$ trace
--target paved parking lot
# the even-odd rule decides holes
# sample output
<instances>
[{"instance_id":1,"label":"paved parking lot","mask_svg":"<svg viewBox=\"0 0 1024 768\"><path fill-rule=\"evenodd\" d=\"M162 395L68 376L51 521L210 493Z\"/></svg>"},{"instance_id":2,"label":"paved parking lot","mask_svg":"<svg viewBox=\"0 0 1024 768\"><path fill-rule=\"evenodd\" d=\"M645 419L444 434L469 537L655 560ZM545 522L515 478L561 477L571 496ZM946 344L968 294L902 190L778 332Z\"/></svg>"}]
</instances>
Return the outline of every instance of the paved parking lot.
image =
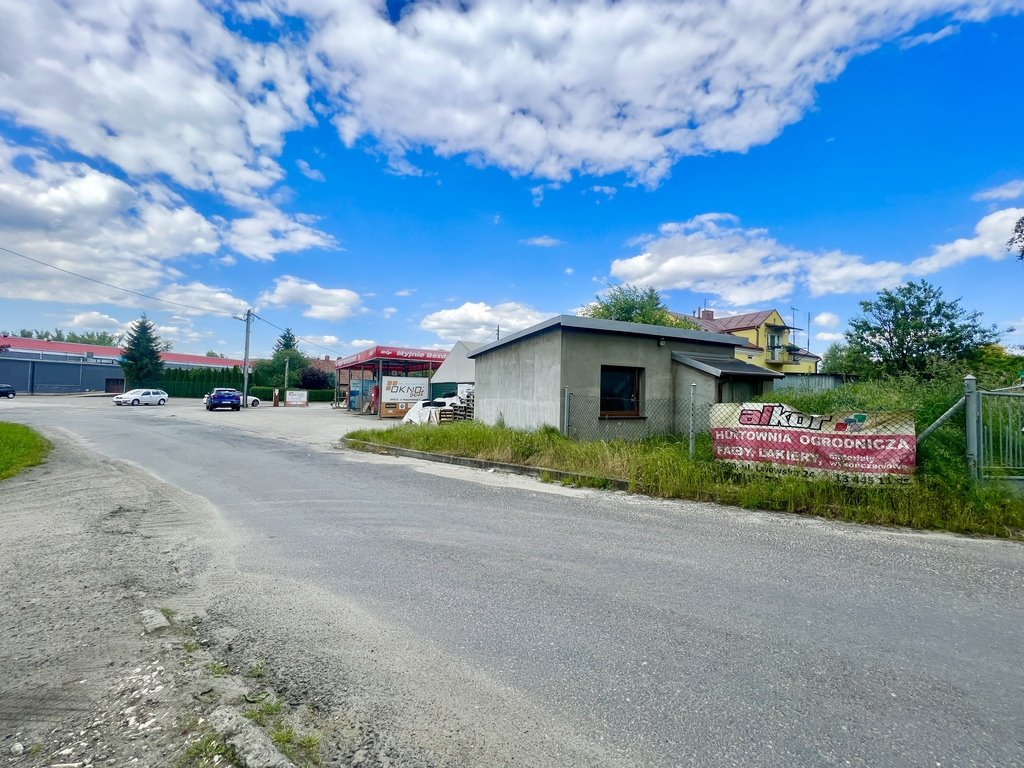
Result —
<instances>
[{"instance_id":1,"label":"paved parking lot","mask_svg":"<svg viewBox=\"0 0 1024 768\"><path fill-rule=\"evenodd\" d=\"M394 425L396 420L380 420L374 416L357 414L331 407L331 403L312 403L305 407L275 407L266 403L236 412L229 410L206 411L200 399L186 398L171 398L165 406L114 406L110 395L78 395L36 396L20 395L13 400L4 400L0 409L0 420L8 409L35 408L77 408L106 409L119 412L121 418L174 418L200 422L216 423L228 428L287 439L320 447L334 447L341 436L358 429L383 429Z\"/></svg>"}]
</instances>

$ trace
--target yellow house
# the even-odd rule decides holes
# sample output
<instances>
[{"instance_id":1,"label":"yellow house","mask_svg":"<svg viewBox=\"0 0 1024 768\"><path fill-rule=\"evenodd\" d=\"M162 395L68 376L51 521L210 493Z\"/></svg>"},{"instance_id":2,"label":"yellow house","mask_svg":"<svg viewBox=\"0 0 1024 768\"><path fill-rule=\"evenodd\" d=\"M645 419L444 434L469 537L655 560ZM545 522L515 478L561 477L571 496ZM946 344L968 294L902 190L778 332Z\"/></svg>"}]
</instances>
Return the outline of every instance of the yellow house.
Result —
<instances>
[{"instance_id":1,"label":"yellow house","mask_svg":"<svg viewBox=\"0 0 1024 768\"><path fill-rule=\"evenodd\" d=\"M792 332L800 329L787 325L777 310L759 311L715 319L713 310L702 309L694 316L677 315L682 318L696 322L702 329L710 332L731 334L746 339L747 345L736 348L736 358L763 368L781 373L816 373L820 357L795 344Z\"/></svg>"}]
</instances>

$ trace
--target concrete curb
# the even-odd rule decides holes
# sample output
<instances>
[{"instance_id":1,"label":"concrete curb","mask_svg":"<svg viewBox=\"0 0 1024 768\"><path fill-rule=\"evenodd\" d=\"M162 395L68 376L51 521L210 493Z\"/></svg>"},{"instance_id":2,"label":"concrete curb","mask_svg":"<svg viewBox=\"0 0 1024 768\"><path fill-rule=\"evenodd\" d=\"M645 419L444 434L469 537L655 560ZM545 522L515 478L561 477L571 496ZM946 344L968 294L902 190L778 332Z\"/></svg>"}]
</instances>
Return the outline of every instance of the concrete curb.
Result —
<instances>
[{"instance_id":1,"label":"concrete curb","mask_svg":"<svg viewBox=\"0 0 1024 768\"><path fill-rule=\"evenodd\" d=\"M239 713L227 707L220 707L211 714L209 721L211 725L235 751L238 758L246 768L295 768L294 764L281 754L267 735L251 722Z\"/></svg>"},{"instance_id":2,"label":"concrete curb","mask_svg":"<svg viewBox=\"0 0 1024 768\"><path fill-rule=\"evenodd\" d=\"M491 470L532 477L544 480L553 480L571 485L576 480L593 481L584 484L594 488L601 484L617 490L632 491L631 484L626 480L611 479L552 469L489 461L471 458L419 451L342 437L340 441L342 446L355 450L383 455L391 455L486 470Z\"/></svg>"}]
</instances>

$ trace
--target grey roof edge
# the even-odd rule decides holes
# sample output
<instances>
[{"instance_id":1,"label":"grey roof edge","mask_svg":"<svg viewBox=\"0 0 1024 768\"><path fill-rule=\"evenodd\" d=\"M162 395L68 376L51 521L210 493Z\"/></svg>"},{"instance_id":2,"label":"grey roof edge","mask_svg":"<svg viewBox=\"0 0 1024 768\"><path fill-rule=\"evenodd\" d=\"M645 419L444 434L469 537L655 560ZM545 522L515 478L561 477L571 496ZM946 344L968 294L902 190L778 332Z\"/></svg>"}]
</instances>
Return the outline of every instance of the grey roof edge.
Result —
<instances>
[{"instance_id":1,"label":"grey roof edge","mask_svg":"<svg viewBox=\"0 0 1024 768\"><path fill-rule=\"evenodd\" d=\"M677 352L673 352L671 356L673 361L678 362L716 377L721 377L723 373L736 373L736 371L725 371L692 356ZM733 366L742 366L747 375L765 378L785 378L784 374L757 366L735 359L723 361Z\"/></svg>"},{"instance_id":2,"label":"grey roof edge","mask_svg":"<svg viewBox=\"0 0 1024 768\"><path fill-rule=\"evenodd\" d=\"M746 340L730 334L699 331L637 323L597 319L572 315L558 315L501 339L482 345L466 356L473 358L509 343L556 327L571 328L671 339L726 345L734 348L745 344Z\"/></svg>"}]
</instances>

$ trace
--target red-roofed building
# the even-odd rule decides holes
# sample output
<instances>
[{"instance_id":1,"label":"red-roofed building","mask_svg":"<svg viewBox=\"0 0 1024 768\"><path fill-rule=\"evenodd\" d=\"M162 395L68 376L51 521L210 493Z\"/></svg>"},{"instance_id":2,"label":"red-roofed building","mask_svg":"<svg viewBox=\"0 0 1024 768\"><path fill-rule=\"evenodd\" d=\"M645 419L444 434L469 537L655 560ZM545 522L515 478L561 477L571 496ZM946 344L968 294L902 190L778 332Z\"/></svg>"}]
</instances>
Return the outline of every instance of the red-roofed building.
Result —
<instances>
[{"instance_id":1,"label":"red-roofed building","mask_svg":"<svg viewBox=\"0 0 1024 768\"><path fill-rule=\"evenodd\" d=\"M123 353L120 348L96 345L25 338L13 336L0 336L0 382L12 384L18 391L33 394L49 394L97 391L104 392L120 392L124 390L125 378L120 363ZM199 368L228 369L242 366L242 360L169 352L162 352L161 358L167 368Z\"/></svg>"},{"instance_id":2,"label":"red-roofed building","mask_svg":"<svg viewBox=\"0 0 1024 768\"><path fill-rule=\"evenodd\" d=\"M730 334L745 339L746 345L736 348L735 355L737 359L780 373L815 374L821 358L796 344L792 332L803 330L786 324L780 314L774 309L716 318L712 310L703 309L693 316L674 313L676 317L696 323L704 331Z\"/></svg>"}]
</instances>

